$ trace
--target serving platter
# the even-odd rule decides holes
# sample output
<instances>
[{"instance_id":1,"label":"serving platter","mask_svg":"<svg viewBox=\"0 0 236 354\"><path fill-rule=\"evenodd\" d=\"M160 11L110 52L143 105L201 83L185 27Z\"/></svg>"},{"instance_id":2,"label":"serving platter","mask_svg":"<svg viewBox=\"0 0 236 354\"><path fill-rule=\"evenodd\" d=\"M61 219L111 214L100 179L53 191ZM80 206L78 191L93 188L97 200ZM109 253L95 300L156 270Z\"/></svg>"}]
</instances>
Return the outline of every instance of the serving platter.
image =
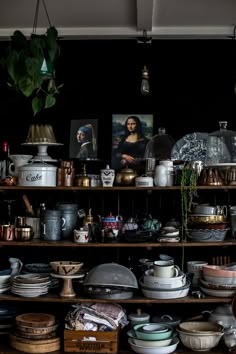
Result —
<instances>
[{"instance_id":1,"label":"serving platter","mask_svg":"<svg viewBox=\"0 0 236 354\"><path fill-rule=\"evenodd\" d=\"M172 160L195 161L200 161L204 162L206 157L206 149L208 133L200 132L195 132L186 135L176 142L172 149L171 154L171 158Z\"/></svg>"}]
</instances>

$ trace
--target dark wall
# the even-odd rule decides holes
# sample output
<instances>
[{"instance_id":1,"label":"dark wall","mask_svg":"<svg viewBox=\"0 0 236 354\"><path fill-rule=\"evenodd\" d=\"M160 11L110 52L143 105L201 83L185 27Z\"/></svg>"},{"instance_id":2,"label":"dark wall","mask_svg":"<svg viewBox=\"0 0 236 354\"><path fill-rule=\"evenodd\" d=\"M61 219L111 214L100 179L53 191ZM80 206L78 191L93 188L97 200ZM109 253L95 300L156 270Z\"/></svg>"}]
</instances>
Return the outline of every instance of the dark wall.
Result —
<instances>
[{"instance_id":1,"label":"dark wall","mask_svg":"<svg viewBox=\"0 0 236 354\"><path fill-rule=\"evenodd\" d=\"M113 113L154 113L154 131L157 132L158 127L162 126L166 127L168 133L178 140L184 135L195 131L211 132L219 129L218 120L227 120L229 129L236 130L236 97L234 93L234 86L236 79L236 41L229 40L153 40L151 44L138 44L136 40L105 40L101 41L61 41L61 56L59 65L57 69L57 84L65 83L58 98L56 106L33 118L30 103L27 99L9 90L6 85L4 74L0 75L0 116L1 122L0 141L8 139L12 153L22 152L29 153L29 147L21 146L26 138L29 126L32 122L47 122L52 124L58 142L64 143L62 147L51 149L50 154L65 158L69 156L69 132L71 119L85 119L94 118L99 120L98 136L99 156L105 163L110 162L111 134L111 118ZM143 97L140 92L141 72L144 63L149 67L151 91L149 96ZM0 54L4 52L7 42L0 42Z\"/></svg>"}]
</instances>

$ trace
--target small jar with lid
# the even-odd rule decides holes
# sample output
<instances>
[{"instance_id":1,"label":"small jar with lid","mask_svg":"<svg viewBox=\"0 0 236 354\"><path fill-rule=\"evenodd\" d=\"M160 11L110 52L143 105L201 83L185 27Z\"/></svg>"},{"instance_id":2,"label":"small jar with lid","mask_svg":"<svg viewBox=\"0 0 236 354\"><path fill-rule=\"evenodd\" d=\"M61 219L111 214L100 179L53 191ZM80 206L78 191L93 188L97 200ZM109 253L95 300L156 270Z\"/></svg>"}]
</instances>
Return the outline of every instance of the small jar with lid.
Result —
<instances>
[{"instance_id":1,"label":"small jar with lid","mask_svg":"<svg viewBox=\"0 0 236 354\"><path fill-rule=\"evenodd\" d=\"M140 308L138 308L136 313L131 313L128 315L128 319L130 322L130 326L133 327L134 325L148 323L150 320L150 315L146 313L142 312Z\"/></svg>"}]
</instances>

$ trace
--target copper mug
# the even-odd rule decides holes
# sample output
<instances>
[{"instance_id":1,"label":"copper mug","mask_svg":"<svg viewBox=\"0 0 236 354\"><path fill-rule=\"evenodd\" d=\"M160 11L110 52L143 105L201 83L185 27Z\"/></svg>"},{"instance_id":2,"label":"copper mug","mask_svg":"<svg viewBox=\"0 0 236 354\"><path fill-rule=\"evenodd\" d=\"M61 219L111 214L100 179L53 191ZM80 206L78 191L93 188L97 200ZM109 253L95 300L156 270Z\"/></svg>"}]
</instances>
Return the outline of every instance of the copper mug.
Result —
<instances>
[{"instance_id":1,"label":"copper mug","mask_svg":"<svg viewBox=\"0 0 236 354\"><path fill-rule=\"evenodd\" d=\"M15 225L0 225L0 239L6 241L13 241L15 238Z\"/></svg>"}]
</instances>

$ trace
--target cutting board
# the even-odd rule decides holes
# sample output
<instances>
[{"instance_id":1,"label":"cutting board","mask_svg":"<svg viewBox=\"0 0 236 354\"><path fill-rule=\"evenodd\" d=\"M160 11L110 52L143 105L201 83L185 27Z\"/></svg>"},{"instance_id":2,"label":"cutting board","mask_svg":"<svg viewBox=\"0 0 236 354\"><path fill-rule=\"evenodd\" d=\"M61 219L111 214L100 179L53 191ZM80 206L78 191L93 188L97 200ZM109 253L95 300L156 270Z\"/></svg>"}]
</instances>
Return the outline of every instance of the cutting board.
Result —
<instances>
[{"instance_id":1,"label":"cutting board","mask_svg":"<svg viewBox=\"0 0 236 354\"><path fill-rule=\"evenodd\" d=\"M22 351L28 353L46 353L55 351L60 349L60 338L58 337L50 339L37 339L39 340L32 339L28 339L16 336L12 334L10 334L10 343L11 347L17 350Z\"/></svg>"},{"instance_id":2,"label":"cutting board","mask_svg":"<svg viewBox=\"0 0 236 354\"><path fill-rule=\"evenodd\" d=\"M27 313L23 314L16 316L16 324L19 326L38 327L43 327L52 326L55 322L55 316L51 314L43 313Z\"/></svg>"}]
</instances>

